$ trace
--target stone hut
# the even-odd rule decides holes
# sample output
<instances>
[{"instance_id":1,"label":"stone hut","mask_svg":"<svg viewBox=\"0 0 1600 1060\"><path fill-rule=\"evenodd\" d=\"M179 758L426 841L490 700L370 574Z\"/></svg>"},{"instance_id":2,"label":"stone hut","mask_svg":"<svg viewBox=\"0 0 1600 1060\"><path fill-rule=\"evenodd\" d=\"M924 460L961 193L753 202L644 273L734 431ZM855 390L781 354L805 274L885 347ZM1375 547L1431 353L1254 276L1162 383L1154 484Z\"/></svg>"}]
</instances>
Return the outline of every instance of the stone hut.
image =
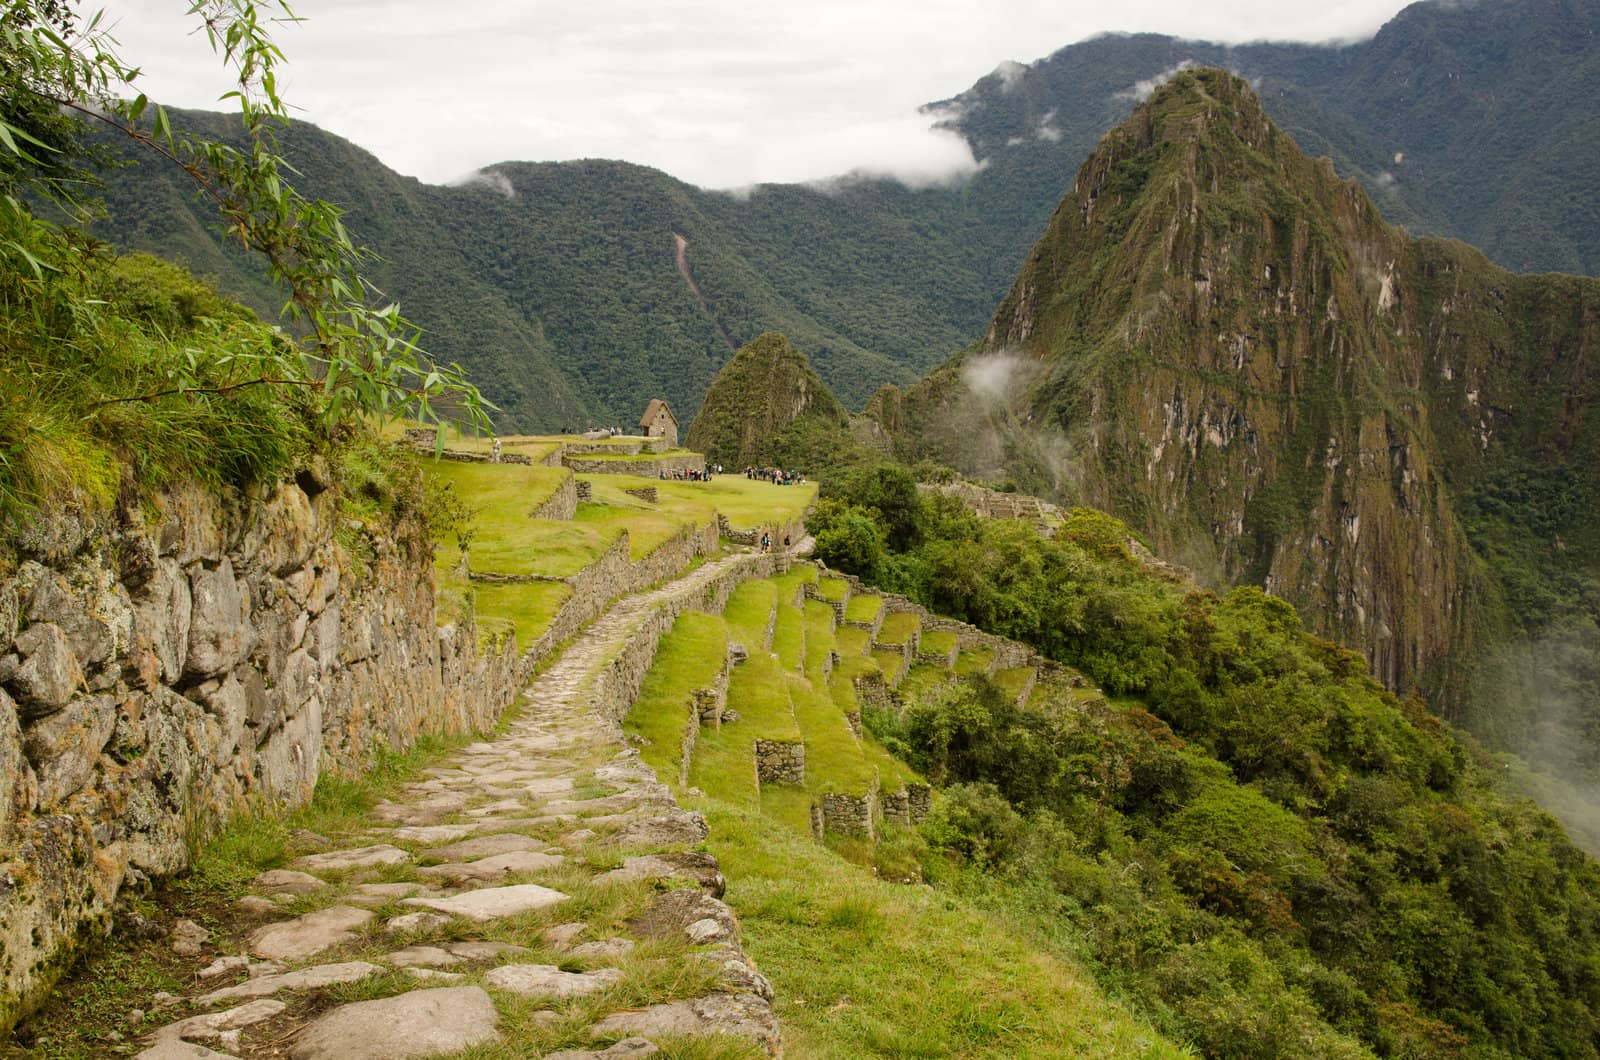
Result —
<instances>
[{"instance_id":1,"label":"stone hut","mask_svg":"<svg viewBox=\"0 0 1600 1060\"><path fill-rule=\"evenodd\" d=\"M646 436L664 438L670 448L677 448L679 444L678 437L678 423L667 402L661 399L651 399L640 421L640 426Z\"/></svg>"}]
</instances>

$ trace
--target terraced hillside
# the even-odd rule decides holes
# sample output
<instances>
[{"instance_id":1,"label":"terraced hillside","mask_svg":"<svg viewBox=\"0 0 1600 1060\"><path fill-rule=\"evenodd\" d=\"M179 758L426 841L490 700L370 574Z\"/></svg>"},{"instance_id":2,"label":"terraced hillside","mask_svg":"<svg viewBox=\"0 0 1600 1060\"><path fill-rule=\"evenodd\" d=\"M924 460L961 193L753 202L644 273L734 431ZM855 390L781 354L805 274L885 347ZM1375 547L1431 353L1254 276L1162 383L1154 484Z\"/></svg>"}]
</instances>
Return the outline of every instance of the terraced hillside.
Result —
<instances>
[{"instance_id":1,"label":"terraced hillside","mask_svg":"<svg viewBox=\"0 0 1600 1060\"><path fill-rule=\"evenodd\" d=\"M141 907L148 931L88 964L27 1032L27 1056L387 1058L658 1055L676 1057L975 1055L1181 1055L1055 957L964 902L880 880L810 838L813 827L857 862L873 856L868 840L926 811L928 789L859 730L861 696L891 700L904 666L885 668L873 654L906 662L930 641L925 667L948 669L961 655L961 632L922 630L924 620L789 556L740 544L765 525L799 537L815 491L735 478L707 483L659 482L655 501L634 495L624 476L595 482L581 503L572 471L543 463L479 462L471 445L425 470L437 494L449 493L474 514L439 543L440 622L494 645L519 644L527 690L495 732L447 740L364 778L327 778L305 810L242 816L198 855L194 875ZM774 763L805 757L802 769L782 776L756 774L754 737L769 740ZM502 439L504 454L557 453L564 440ZM873 622L841 626L840 609L875 605Z\"/></svg>"},{"instance_id":2,"label":"terraced hillside","mask_svg":"<svg viewBox=\"0 0 1600 1060\"><path fill-rule=\"evenodd\" d=\"M795 833L808 834L865 863L874 861L873 843L885 830L921 823L931 807L931 788L863 729L862 710L875 707L898 711L965 674L986 673L1021 706L1063 693L1072 700L1104 700L1082 675L1041 658L1027 647L932 614L904 598L862 587L859 580L800 562L783 574L744 582L733 591L721 616L686 612L670 631L624 726L644 759L694 806L698 798L762 814Z\"/></svg>"}]
</instances>

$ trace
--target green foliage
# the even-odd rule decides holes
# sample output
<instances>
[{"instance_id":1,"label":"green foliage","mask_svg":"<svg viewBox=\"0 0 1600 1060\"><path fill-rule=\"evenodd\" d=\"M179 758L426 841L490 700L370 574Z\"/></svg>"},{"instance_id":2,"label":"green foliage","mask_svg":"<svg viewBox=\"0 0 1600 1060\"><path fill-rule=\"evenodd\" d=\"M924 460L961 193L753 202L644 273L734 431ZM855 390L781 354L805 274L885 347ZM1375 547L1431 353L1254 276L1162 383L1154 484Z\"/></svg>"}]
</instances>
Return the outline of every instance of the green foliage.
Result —
<instances>
[{"instance_id":1,"label":"green foliage","mask_svg":"<svg viewBox=\"0 0 1600 1060\"><path fill-rule=\"evenodd\" d=\"M278 476L315 446L317 405L307 390L247 385L259 372L287 370L294 357L275 331L203 287L180 270L148 258L115 259L42 231L15 212L0 218L7 234L45 267L33 278L12 259L0 276L0 434L0 519L14 523L49 503L79 495L93 507L110 503L119 487L124 464L141 490L190 479L212 488L240 488Z\"/></svg>"},{"instance_id":2,"label":"green foliage","mask_svg":"<svg viewBox=\"0 0 1600 1060\"><path fill-rule=\"evenodd\" d=\"M140 369L114 381L102 372L98 380L121 388L82 396L70 414L114 419L122 404L171 409L174 396L202 406L241 397L232 422L243 422L276 400L318 419L326 430L357 416L436 418L435 403L445 399L478 423L488 423L482 400L458 367L431 364L415 344L415 329L392 304L374 307L361 268L372 256L351 239L335 206L299 195L286 178L290 169L278 153L276 131L287 123L287 106L277 92L276 69L284 59L268 35L269 13L294 20L285 4L258 5L254 0L206 0L193 6L215 51L234 74L245 143L237 146L175 130L166 111L136 92L139 70L121 59L96 15L79 31L73 15L53 0L25 0L0 17L0 52L8 60L2 82L8 91L0 122L0 251L7 274L8 344L39 349L79 340L88 326L107 326L112 317L99 306L122 295L131 320L150 340L183 323L193 344L162 357L134 357ZM82 239L34 217L20 197L30 194L74 211L84 206L82 153L49 143L66 137L67 124L47 116L60 109L87 116L183 172L216 209L223 231L265 260L269 276L288 295L283 313L309 333L303 343L260 327L205 331L194 326L218 299L170 278L150 301L137 297L163 286L150 280L151 266L131 266L101 300L82 284L83 274L99 270ZM0 498L9 507L37 502L46 473L25 467L9 473ZM254 450L283 431L246 429L247 445L220 439L224 453ZM5 440L8 465L33 461L16 450L35 425L13 426ZM250 467L221 467L224 477L258 476L281 455L274 453ZM43 373L95 355L36 355ZM222 323L240 324L242 313L224 308Z\"/></svg>"},{"instance_id":3,"label":"green foliage","mask_svg":"<svg viewBox=\"0 0 1600 1060\"><path fill-rule=\"evenodd\" d=\"M954 888L976 866L1031 929L1050 934L1068 927L1102 975L1141 997L1162 1028L1217 1056L1366 1055L1591 1056L1600 1035L1600 981L1581 973L1600 954L1600 872L1543 812L1504 795L1500 765L1478 763L1470 746L1413 702L1402 703L1368 679L1361 658L1306 633L1291 606L1252 587L1217 596L1145 573L1123 547L1128 531L1103 515L1075 511L1053 540L1013 523L973 521L928 496L921 499L922 544L880 558L880 581L921 564L937 574L914 586L925 604L1019 639L1085 671L1119 700L1083 699L1044 682L1024 707L982 675L920 695L903 713L868 711L866 725L945 791L922 834L951 861L928 870ZM830 503L888 527L863 502L871 487L852 484Z\"/></svg>"}]
</instances>

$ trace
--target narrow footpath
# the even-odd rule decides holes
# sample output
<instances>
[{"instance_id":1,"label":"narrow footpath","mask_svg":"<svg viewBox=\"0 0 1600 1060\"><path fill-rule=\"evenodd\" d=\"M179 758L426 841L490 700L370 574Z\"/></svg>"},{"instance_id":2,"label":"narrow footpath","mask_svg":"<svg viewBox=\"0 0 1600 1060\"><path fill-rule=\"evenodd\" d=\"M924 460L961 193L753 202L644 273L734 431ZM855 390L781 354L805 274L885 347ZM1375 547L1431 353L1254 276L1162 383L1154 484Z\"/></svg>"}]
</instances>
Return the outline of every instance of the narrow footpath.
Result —
<instances>
[{"instance_id":1,"label":"narrow footpath","mask_svg":"<svg viewBox=\"0 0 1600 1060\"><path fill-rule=\"evenodd\" d=\"M773 558L742 552L715 560L655 590L621 599L572 641L524 693L525 705L504 736L462 748L373 812L369 829L350 837L298 836L305 852L283 868L261 874L239 906L240 931L232 938L212 938L195 925L196 990L187 998L157 996L150 1005L172 1017L137 1055L144 1060L291 1057L301 1060L389 1060L463 1052L473 1057L645 1057L703 1035L728 1035L751 1056L782 1055L770 986L744 954L715 858L695 849L708 835L703 817L683 810L624 739L615 714L637 688L641 653L684 607L720 603L729 585Z\"/></svg>"}]
</instances>

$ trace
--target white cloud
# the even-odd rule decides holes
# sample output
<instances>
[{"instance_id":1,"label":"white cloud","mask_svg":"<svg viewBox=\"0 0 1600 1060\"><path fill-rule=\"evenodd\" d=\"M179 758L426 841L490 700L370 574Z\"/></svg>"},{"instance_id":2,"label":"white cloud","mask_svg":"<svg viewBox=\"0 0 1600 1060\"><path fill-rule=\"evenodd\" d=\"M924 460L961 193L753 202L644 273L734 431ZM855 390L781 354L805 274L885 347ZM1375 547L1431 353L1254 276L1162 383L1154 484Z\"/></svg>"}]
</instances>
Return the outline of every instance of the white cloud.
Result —
<instances>
[{"instance_id":1,"label":"white cloud","mask_svg":"<svg viewBox=\"0 0 1600 1060\"><path fill-rule=\"evenodd\" d=\"M837 177L889 177L916 189L957 183L976 173L980 167L964 137L929 124L926 115L909 115L898 119L863 123L821 133L781 140L767 145L754 164L763 172L797 174L799 180L825 185Z\"/></svg>"},{"instance_id":2,"label":"white cloud","mask_svg":"<svg viewBox=\"0 0 1600 1060\"><path fill-rule=\"evenodd\" d=\"M992 72L992 76L997 77L1000 82L1002 92L1010 93L1021 80L1027 71L1027 65L1013 60L1003 60Z\"/></svg>"},{"instance_id":3,"label":"white cloud","mask_svg":"<svg viewBox=\"0 0 1600 1060\"><path fill-rule=\"evenodd\" d=\"M1113 99L1126 99L1142 102L1150 97L1156 89L1181 72L1196 67L1194 60L1184 60L1162 71L1151 78L1137 81L1126 89L1113 93Z\"/></svg>"},{"instance_id":4,"label":"white cloud","mask_svg":"<svg viewBox=\"0 0 1600 1060\"><path fill-rule=\"evenodd\" d=\"M1214 5L1179 4L1176 0L1129 0L1113 9L1076 0L1000 0L979 7L970 0L813 0L803 6L769 0L602 0L582 5L460 0L443 9L432 0L300 0L294 7L305 23L280 27L276 38L289 59L279 85L304 118L355 141L401 172L434 182L455 179L500 161L607 157L653 165L701 186L724 187L820 177L819 165L907 174L914 180L963 171L959 154L902 118L927 101L958 95L990 69L1012 84L1023 67L1007 57L1041 55L1105 30L1150 31L1233 42L1261 38L1319 40L1367 36L1401 6L1401 0L1349 0L1333 5L1302 0L1230 0ZM142 84L152 97L174 105L214 108L229 82L180 0L105 0L128 59L149 71Z\"/></svg>"},{"instance_id":5,"label":"white cloud","mask_svg":"<svg viewBox=\"0 0 1600 1060\"><path fill-rule=\"evenodd\" d=\"M515 200L516 192L510 180L505 174L489 169L481 169L455 183L462 185L480 184L500 194L508 200Z\"/></svg>"}]
</instances>

